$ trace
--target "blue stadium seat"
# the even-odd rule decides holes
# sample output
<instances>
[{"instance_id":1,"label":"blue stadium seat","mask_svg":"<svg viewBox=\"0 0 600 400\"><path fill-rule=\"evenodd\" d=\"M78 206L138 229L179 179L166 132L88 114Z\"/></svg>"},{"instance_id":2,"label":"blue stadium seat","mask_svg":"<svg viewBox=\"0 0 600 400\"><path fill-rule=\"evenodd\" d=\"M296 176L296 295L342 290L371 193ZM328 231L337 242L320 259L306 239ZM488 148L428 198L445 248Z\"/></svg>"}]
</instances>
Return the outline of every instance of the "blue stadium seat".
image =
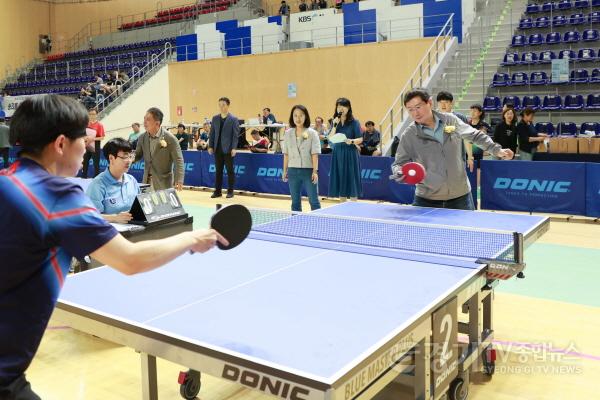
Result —
<instances>
[{"instance_id":1,"label":"blue stadium seat","mask_svg":"<svg viewBox=\"0 0 600 400\"><path fill-rule=\"evenodd\" d=\"M534 25L537 28L548 28L550 25L550 21L549 17L544 16L536 18Z\"/></svg>"},{"instance_id":2,"label":"blue stadium seat","mask_svg":"<svg viewBox=\"0 0 600 400\"><path fill-rule=\"evenodd\" d=\"M560 51L558 57L560 59L568 58L571 60L572 60L576 59L576 55L574 51L569 49L565 49Z\"/></svg>"},{"instance_id":3,"label":"blue stadium seat","mask_svg":"<svg viewBox=\"0 0 600 400\"><path fill-rule=\"evenodd\" d=\"M592 0L592 4L591 5L595 7L596 6L600 6L600 0Z\"/></svg>"},{"instance_id":4,"label":"blue stadium seat","mask_svg":"<svg viewBox=\"0 0 600 400\"><path fill-rule=\"evenodd\" d=\"M578 8L582 9L589 8L590 6L590 4L588 0L575 0L574 4L574 8Z\"/></svg>"},{"instance_id":5,"label":"blue stadium seat","mask_svg":"<svg viewBox=\"0 0 600 400\"><path fill-rule=\"evenodd\" d=\"M565 97L563 108L563 109L568 110L579 110L584 108L584 100L582 95L578 94L570 94Z\"/></svg>"},{"instance_id":6,"label":"blue stadium seat","mask_svg":"<svg viewBox=\"0 0 600 400\"><path fill-rule=\"evenodd\" d=\"M577 135L577 127L575 123L573 122L560 122L557 128L558 128L558 132L557 132L559 136L573 136Z\"/></svg>"},{"instance_id":7,"label":"blue stadium seat","mask_svg":"<svg viewBox=\"0 0 600 400\"><path fill-rule=\"evenodd\" d=\"M534 14L540 12L540 8L538 4L528 4L526 8L526 13L529 14Z\"/></svg>"},{"instance_id":8,"label":"blue stadium seat","mask_svg":"<svg viewBox=\"0 0 600 400\"><path fill-rule=\"evenodd\" d=\"M574 43L579 42L580 38L580 35L578 31L569 31L564 33L563 42L566 43Z\"/></svg>"},{"instance_id":9,"label":"blue stadium seat","mask_svg":"<svg viewBox=\"0 0 600 400\"><path fill-rule=\"evenodd\" d=\"M508 74L506 73L496 73L493 78L493 80L491 84L492 87L500 87L507 86L510 84L510 80Z\"/></svg>"},{"instance_id":10,"label":"blue stadium seat","mask_svg":"<svg viewBox=\"0 0 600 400\"><path fill-rule=\"evenodd\" d=\"M600 83L600 69L598 68L594 68L592 71L590 79L590 83Z\"/></svg>"},{"instance_id":11,"label":"blue stadium seat","mask_svg":"<svg viewBox=\"0 0 600 400\"><path fill-rule=\"evenodd\" d=\"M546 111L550 111L559 110L562 108L562 99L560 96L556 95L546 95L543 100L541 109Z\"/></svg>"},{"instance_id":12,"label":"blue stadium seat","mask_svg":"<svg viewBox=\"0 0 600 400\"><path fill-rule=\"evenodd\" d=\"M540 34L533 34L529 36L528 44L531 46L541 45L544 44L544 37Z\"/></svg>"},{"instance_id":13,"label":"blue stadium seat","mask_svg":"<svg viewBox=\"0 0 600 400\"><path fill-rule=\"evenodd\" d=\"M581 124L580 130L580 134L583 135L590 135L592 134L597 136L600 135L600 124L596 122L585 122Z\"/></svg>"},{"instance_id":14,"label":"blue stadium seat","mask_svg":"<svg viewBox=\"0 0 600 400\"><path fill-rule=\"evenodd\" d=\"M589 79L589 75L587 70L583 69L574 69L576 70L571 70L570 75L570 79L568 80L572 83L588 83ZM566 101L565 99L565 103L566 105Z\"/></svg>"},{"instance_id":15,"label":"blue stadium seat","mask_svg":"<svg viewBox=\"0 0 600 400\"><path fill-rule=\"evenodd\" d=\"M531 96L527 95L523 97L522 107L524 109L528 107L533 109L535 110L539 110L541 103L539 96L535 95Z\"/></svg>"},{"instance_id":16,"label":"blue stadium seat","mask_svg":"<svg viewBox=\"0 0 600 400\"><path fill-rule=\"evenodd\" d=\"M501 107L500 98L496 96L488 96L484 98L484 101L482 106L483 110L488 111L497 111L501 109Z\"/></svg>"},{"instance_id":17,"label":"blue stadium seat","mask_svg":"<svg viewBox=\"0 0 600 400\"><path fill-rule=\"evenodd\" d=\"M589 94L586 101L586 109L591 110L600 110L600 94Z\"/></svg>"},{"instance_id":18,"label":"blue stadium seat","mask_svg":"<svg viewBox=\"0 0 600 400\"><path fill-rule=\"evenodd\" d=\"M540 123L536 123L535 128L538 133L543 133L547 134L551 136L554 136L555 132L554 126L552 122L538 122Z\"/></svg>"},{"instance_id":19,"label":"blue stadium seat","mask_svg":"<svg viewBox=\"0 0 600 400\"><path fill-rule=\"evenodd\" d=\"M570 0L560 0L557 5L557 9L560 10L567 10L572 8L572 4Z\"/></svg>"},{"instance_id":20,"label":"blue stadium seat","mask_svg":"<svg viewBox=\"0 0 600 400\"><path fill-rule=\"evenodd\" d=\"M520 47L524 46L528 44L526 36L522 35L514 35L512 38L511 46L514 47Z\"/></svg>"},{"instance_id":21,"label":"blue stadium seat","mask_svg":"<svg viewBox=\"0 0 600 400\"><path fill-rule=\"evenodd\" d=\"M521 19L519 23L519 29L531 29L533 26L533 22L532 18L523 18L525 19Z\"/></svg>"},{"instance_id":22,"label":"blue stadium seat","mask_svg":"<svg viewBox=\"0 0 600 400\"><path fill-rule=\"evenodd\" d=\"M511 85L514 86L523 86L528 85L528 81L529 81L527 73L521 72L516 72L518 73L513 73L511 81Z\"/></svg>"},{"instance_id":23,"label":"blue stadium seat","mask_svg":"<svg viewBox=\"0 0 600 400\"><path fill-rule=\"evenodd\" d=\"M585 23L586 22L586 18L583 14L579 13L575 13L577 14L572 14L569 18L569 25L580 25Z\"/></svg>"},{"instance_id":24,"label":"blue stadium seat","mask_svg":"<svg viewBox=\"0 0 600 400\"><path fill-rule=\"evenodd\" d=\"M524 65L535 64L537 63L538 59L538 57L536 53L530 52L526 52L522 54L520 63Z\"/></svg>"},{"instance_id":25,"label":"blue stadium seat","mask_svg":"<svg viewBox=\"0 0 600 400\"><path fill-rule=\"evenodd\" d=\"M596 41L600 40L600 35L597 29L588 29L583 32L582 39L585 42L589 42Z\"/></svg>"},{"instance_id":26,"label":"blue stadium seat","mask_svg":"<svg viewBox=\"0 0 600 400\"><path fill-rule=\"evenodd\" d=\"M561 43L562 39L561 38L561 34L558 32L551 32L546 35L546 41L545 39L546 44L550 45L551 44L556 44Z\"/></svg>"},{"instance_id":27,"label":"blue stadium seat","mask_svg":"<svg viewBox=\"0 0 600 400\"><path fill-rule=\"evenodd\" d=\"M501 61L501 65L506 66L510 66L517 65L519 62L518 53L506 53L504 57L502 63Z\"/></svg>"},{"instance_id":28,"label":"blue stadium seat","mask_svg":"<svg viewBox=\"0 0 600 400\"><path fill-rule=\"evenodd\" d=\"M556 55L553 51L549 50L545 50L545 51L540 52L538 63L543 64L551 63L552 59L556 59Z\"/></svg>"},{"instance_id":29,"label":"blue stadium seat","mask_svg":"<svg viewBox=\"0 0 600 400\"><path fill-rule=\"evenodd\" d=\"M593 12L588 15L588 23L593 24L595 24L600 23L600 12L596 11L597 12Z\"/></svg>"},{"instance_id":30,"label":"blue stadium seat","mask_svg":"<svg viewBox=\"0 0 600 400\"><path fill-rule=\"evenodd\" d=\"M520 110L521 108L521 101L519 97L517 96L507 96L503 98L502 106L503 106L507 104L512 104L515 110Z\"/></svg>"},{"instance_id":31,"label":"blue stadium seat","mask_svg":"<svg viewBox=\"0 0 600 400\"><path fill-rule=\"evenodd\" d=\"M549 12L555 9L556 5L552 2L546 2L542 4L541 9L542 12Z\"/></svg>"},{"instance_id":32,"label":"blue stadium seat","mask_svg":"<svg viewBox=\"0 0 600 400\"><path fill-rule=\"evenodd\" d=\"M588 48L584 48L586 49L580 49L578 52L578 56L577 54L578 61L582 62L591 61L596 61L596 53L594 49Z\"/></svg>"}]
</instances>

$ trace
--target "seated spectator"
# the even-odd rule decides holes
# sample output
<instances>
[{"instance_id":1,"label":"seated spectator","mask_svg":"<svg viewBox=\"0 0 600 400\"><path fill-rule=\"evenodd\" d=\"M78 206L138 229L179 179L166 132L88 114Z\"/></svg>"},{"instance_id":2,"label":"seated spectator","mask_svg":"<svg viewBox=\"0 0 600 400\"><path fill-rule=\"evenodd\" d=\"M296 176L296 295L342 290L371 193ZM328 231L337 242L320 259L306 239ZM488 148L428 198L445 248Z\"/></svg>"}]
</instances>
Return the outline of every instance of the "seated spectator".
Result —
<instances>
[{"instance_id":1,"label":"seated spectator","mask_svg":"<svg viewBox=\"0 0 600 400\"><path fill-rule=\"evenodd\" d=\"M318 0L318 4L320 9L327 9L328 7L328 5L327 0Z\"/></svg>"},{"instance_id":2,"label":"seated spectator","mask_svg":"<svg viewBox=\"0 0 600 400\"><path fill-rule=\"evenodd\" d=\"M140 124L136 122L134 122L131 126L133 132L130 134L128 139L131 145L133 151L134 150L135 150L137 146L137 142L140 135L142 134L140 130Z\"/></svg>"},{"instance_id":3,"label":"seated spectator","mask_svg":"<svg viewBox=\"0 0 600 400\"><path fill-rule=\"evenodd\" d=\"M478 130L483 132L491 136L492 134L490 125L484 121L485 113L480 104L474 104L470 106L471 114L468 123L473 127ZM480 160L484 157L484 153L482 149L473 144L473 158L476 160Z\"/></svg>"},{"instance_id":4,"label":"seated spectator","mask_svg":"<svg viewBox=\"0 0 600 400\"><path fill-rule=\"evenodd\" d=\"M343 0L335 0L335 9L338 10L342 10L342 7L345 1Z\"/></svg>"},{"instance_id":5,"label":"seated spectator","mask_svg":"<svg viewBox=\"0 0 600 400\"><path fill-rule=\"evenodd\" d=\"M289 16L290 12L290 8L287 4L285 0L283 1L282 1L279 9L278 14L284 16Z\"/></svg>"},{"instance_id":6,"label":"seated spectator","mask_svg":"<svg viewBox=\"0 0 600 400\"><path fill-rule=\"evenodd\" d=\"M208 146L209 139L209 135L211 126L209 122L205 122L203 125L202 129L198 131L198 137L195 143L196 143L196 149L200 151L203 150L207 150Z\"/></svg>"},{"instance_id":7,"label":"seated spectator","mask_svg":"<svg viewBox=\"0 0 600 400\"><path fill-rule=\"evenodd\" d=\"M365 130L363 133L363 141L357 147L360 151L360 155L373 156L380 156L381 152L379 149L380 139L381 141L380 133L375 129L375 125L373 121L367 121L365 124Z\"/></svg>"},{"instance_id":8,"label":"seated spectator","mask_svg":"<svg viewBox=\"0 0 600 400\"><path fill-rule=\"evenodd\" d=\"M521 112L521 121L517 124L516 131L518 138L520 160L528 161L532 161L533 155L536 151L538 143L543 141L548 135L541 133L537 133L533 123L535 111L532 108L528 107Z\"/></svg>"},{"instance_id":9,"label":"seated spectator","mask_svg":"<svg viewBox=\"0 0 600 400\"><path fill-rule=\"evenodd\" d=\"M315 118L315 123L314 130L318 133L320 141L321 151L322 154L328 154L332 152L332 150L329 146L328 142L327 137L329 131L324 124L323 118L319 116Z\"/></svg>"},{"instance_id":10,"label":"seated spectator","mask_svg":"<svg viewBox=\"0 0 600 400\"><path fill-rule=\"evenodd\" d=\"M516 115L514 109L509 108L502 113L502 122L497 125L494 132L494 141L502 146L502 148L510 148L516 155L517 145L517 134L516 130L517 120Z\"/></svg>"},{"instance_id":11,"label":"seated spectator","mask_svg":"<svg viewBox=\"0 0 600 400\"><path fill-rule=\"evenodd\" d=\"M299 12L303 12L308 11L308 6L306 2L306 0L301 0L300 4L299 5Z\"/></svg>"},{"instance_id":12,"label":"seated spectator","mask_svg":"<svg viewBox=\"0 0 600 400\"><path fill-rule=\"evenodd\" d=\"M130 144L127 140L120 138L115 138L108 141L103 148L103 153L109 164L107 169L93 179L86 192L92 201L94 205L106 220L110 222L123 223L127 223L133 218L129 211L136 197L140 192L139 185L136 179L131 175L127 173L131 164L135 157Z\"/></svg>"},{"instance_id":13,"label":"seated spectator","mask_svg":"<svg viewBox=\"0 0 600 400\"><path fill-rule=\"evenodd\" d=\"M254 153L267 153L270 145L268 138L261 136L259 131L253 130L251 134L253 140L250 146L250 151Z\"/></svg>"},{"instance_id":14,"label":"seated spectator","mask_svg":"<svg viewBox=\"0 0 600 400\"><path fill-rule=\"evenodd\" d=\"M183 151L187 150L188 148L190 137L189 133L187 133L185 125L183 123L179 123L177 127L177 131L176 135L175 135L177 139L181 149Z\"/></svg>"},{"instance_id":15,"label":"seated spectator","mask_svg":"<svg viewBox=\"0 0 600 400\"><path fill-rule=\"evenodd\" d=\"M310 9L311 10L318 10L319 8L319 4L317 0L311 0Z\"/></svg>"},{"instance_id":16,"label":"seated spectator","mask_svg":"<svg viewBox=\"0 0 600 400\"><path fill-rule=\"evenodd\" d=\"M81 103L83 103L87 110L95 107L96 103L96 99L92 87L88 85L87 87L82 87L79 94L78 98Z\"/></svg>"}]
</instances>

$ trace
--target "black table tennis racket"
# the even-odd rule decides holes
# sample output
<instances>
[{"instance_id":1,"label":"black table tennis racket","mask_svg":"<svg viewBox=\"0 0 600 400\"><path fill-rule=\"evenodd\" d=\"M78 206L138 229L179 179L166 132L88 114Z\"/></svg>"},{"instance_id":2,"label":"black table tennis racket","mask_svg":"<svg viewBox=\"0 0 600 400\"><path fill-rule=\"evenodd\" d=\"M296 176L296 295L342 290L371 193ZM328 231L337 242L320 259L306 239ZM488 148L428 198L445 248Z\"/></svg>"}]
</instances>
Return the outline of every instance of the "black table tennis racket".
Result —
<instances>
[{"instance_id":1,"label":"black table tennis racket","mask_svg":"<svg viewBox=\"0 0 600 400\"><path fill-rule=\"evenodd\" d=\"M245 206L238 204L234 204L221 207L212 215L210 222L210 227L220 233L230 243L226 247L217 241L217 246L223 250L229 250L234 248L243 242L250 232L252 225L252 218L250 212Z\"/></svg>"}]
</instances>

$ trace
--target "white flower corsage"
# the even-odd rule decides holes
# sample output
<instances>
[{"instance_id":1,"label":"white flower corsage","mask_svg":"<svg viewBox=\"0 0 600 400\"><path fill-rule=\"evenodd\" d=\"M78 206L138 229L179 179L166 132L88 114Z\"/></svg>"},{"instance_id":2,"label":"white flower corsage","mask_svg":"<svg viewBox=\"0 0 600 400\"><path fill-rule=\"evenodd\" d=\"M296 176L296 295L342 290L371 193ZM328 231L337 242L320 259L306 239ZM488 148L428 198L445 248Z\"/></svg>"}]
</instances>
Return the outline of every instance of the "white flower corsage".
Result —
<instances>
[{"instance_id":1,"label":"white flower corsage","mask_svg":"<svg viewBox=\"0 0 600 400\"><path fill-rule=\"evenodd\" d=\"M308 132L306 132L306 131L302 133L302 138L306 140L309 137Z\"/></svg>"},{"instance_id":2,"label":"white flower corsage","mask_svg":"<svg viewBox=\"0 0 600 400\"><path fill-rule=\"evenodd\" d=\"M166 140L162 139L160 141L160 145L162 148L166 148L167 147L167 143Z\"/></svg>"},{"instance_id":3,"label":"white flower corsage","mask_svg":"<svg viewBox=\"0 0 600 400\"><path fill-rule=\"evenodd\" d=\"M444 132L448 134L451 134L455 132L456 128L454 125L446 125L444 128Z\"/></svg>"}]
</instances>

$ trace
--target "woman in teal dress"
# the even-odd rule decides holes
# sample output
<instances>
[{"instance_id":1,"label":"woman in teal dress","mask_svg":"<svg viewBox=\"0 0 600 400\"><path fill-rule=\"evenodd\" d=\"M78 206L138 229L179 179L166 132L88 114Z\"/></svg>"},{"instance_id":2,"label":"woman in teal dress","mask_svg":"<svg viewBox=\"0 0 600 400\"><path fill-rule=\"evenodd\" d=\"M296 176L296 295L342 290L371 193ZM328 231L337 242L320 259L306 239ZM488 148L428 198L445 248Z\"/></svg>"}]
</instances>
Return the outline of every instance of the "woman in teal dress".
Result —
<instances>
[{"instance_id":1,"label":"woman in teal dress","mask_svg":"<svg viewBox=\"0 0 600 400\"><path fill-rule=\"evenodd\" d=\"M346 134L347 141L344 142L332 144L332 159L330 173L329 196L334 197L356 199L362 195L362 189L360 171L358 145L363 141L359 121L354 119L351 104L349 100L345 98L339 98L336 102L335 111L333 121L333 127L330 135L338 133Z\"/></svg>"}]
</instances>

